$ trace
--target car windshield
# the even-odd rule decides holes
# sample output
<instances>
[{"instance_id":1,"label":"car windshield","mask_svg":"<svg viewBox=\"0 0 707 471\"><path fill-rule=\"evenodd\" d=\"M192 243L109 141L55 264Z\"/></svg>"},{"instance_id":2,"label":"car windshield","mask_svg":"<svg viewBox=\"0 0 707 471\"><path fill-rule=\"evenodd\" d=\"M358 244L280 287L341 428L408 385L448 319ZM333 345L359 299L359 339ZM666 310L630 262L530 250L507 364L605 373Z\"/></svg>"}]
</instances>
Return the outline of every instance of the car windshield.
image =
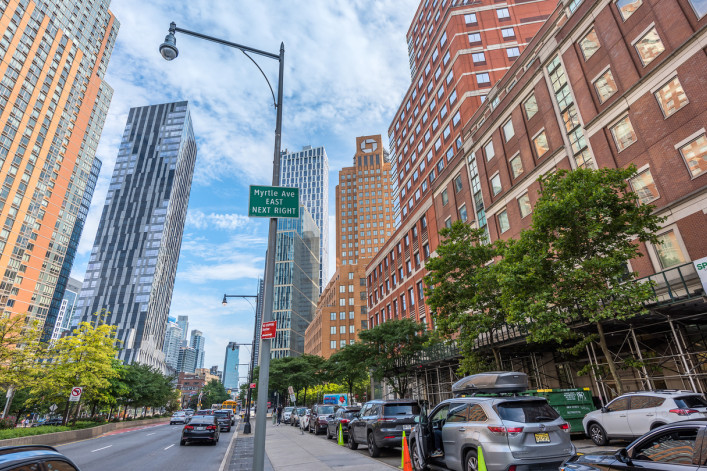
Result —
<instances>
[{"instance_id":1,"label":"car windshield","mask_svg":"<svg viewBox=\"0 0 707 471\"><path fill-rule=\"evenodd\" d=\"M229 415L229 413L224 411L218 411L214 414L218 417L228 417Z\"/></svg>"},{"instance_id":2,"label":"car windshield","mask_svg":"<svg viewBox=\"0 0 707 471\"><path fill-rule=\"evenodd\" d=\"M519 401L505 402L498 404L497 409L502 420L524 423L531 423L552 421L560 417L556 411L544 401L535 400L533 401Z\"/></svg>"},{"instance_id":3,"label":"car windshield","mask_svg":"<svg viewBox=\"0 0 707 471\"><path fill-rule=\"evenodd\" d=\"M319 409L319 413L320 415L333 414L334 412L334 406L321 406Z\"/></svg>"},{"instance_id":4,"label":"car windshield","mask_svg":"<svg viewBox=\"0 0 707 471\"><path fill-rule=\"evenodd\" d=\"M172 415L175 416L182 416L186 415L185 413L181 412L176 412Z\"/></svg>"},{"instance_id":5,"label":"car windshield","mask_svg":"<svg viewBox=\"0 0 707 471\"><path fill-rule=\"evenodd\" d=\"M702 396L696 395L677 397L674 399L676 404L678 408L682 409L697 408L702 408L707 407L707 402Z\"/></svg>"},{"instance_id":6,"label":"car windshield","mask_svg":"<svg viewBox=\"0 0 707 471\"><path fill-rule=\"evenodd\" d=\"M212 424L214 423L214 419L213 417L205 416L196 416L188 423L191 425L207 425Z\"/></svg>"},{"instance_id":7,"label":"car windshield","mask_svg":"<svg viewBox=\"0 0 707 471\"><path fill-rule=\"evenodd\" d=\"M419 405L415 403L408 404L400 404L384 405L384 416L405 415L419 415L420 411Z\"/></svg>"},{"instance_id":8,"label":"car windshield","mask_svg":"<svg viewBox=\"0 0 707 471\"><path fill-rule=\"evenodd\" d=\"M285 407L284 410L284 412L290 412L294 410L294 407Z\"/></svg>"},{"instance_id":9,"label":"car windshield","mask_svg":"<svg viewBox=\"0 0 707 471\"><path fill-rule=\"evenodd\" d=\"M355 414L359 412L359 410L351 410L345 412L344 415L345 418L353 418Z\"/></svg>"}]
</instances>

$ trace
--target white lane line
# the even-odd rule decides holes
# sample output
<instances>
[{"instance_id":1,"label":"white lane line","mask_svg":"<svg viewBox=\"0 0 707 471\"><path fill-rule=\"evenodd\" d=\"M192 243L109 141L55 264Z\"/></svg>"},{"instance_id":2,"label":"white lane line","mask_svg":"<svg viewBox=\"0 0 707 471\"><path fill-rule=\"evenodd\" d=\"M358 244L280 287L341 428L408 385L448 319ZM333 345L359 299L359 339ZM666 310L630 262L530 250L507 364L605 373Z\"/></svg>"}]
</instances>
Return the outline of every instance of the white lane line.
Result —
<instances>
[{"instance_id":1,"label":"white lane line","mask_svg":"<svg viewBox=\"0 0 707 471\"><path fill-rule=\"evenodd\" d=\"M174 446L174 444L170 445L167 447L163 449L166 450Z\"/></svg>"},{"instance_id":2,"label":"white lane line","mask_svg":"<svg viewBox=\"0 0 707 471\"><path fill-rule=\"evenodd\" d=\"M110 445L94 450L90 451L92 452L95 452L112 447L114 445Z\"/></svg>"},{"instance_id":3,"label":"white lane line","mask_svg":"<svg viewBox=\"0 0 707 471\"><path fill-rule=\"evenodd\" d=\"M156 433L154 432L152 433L147 434L147 436L153 435Z\"/></svg>"}]
</instances>

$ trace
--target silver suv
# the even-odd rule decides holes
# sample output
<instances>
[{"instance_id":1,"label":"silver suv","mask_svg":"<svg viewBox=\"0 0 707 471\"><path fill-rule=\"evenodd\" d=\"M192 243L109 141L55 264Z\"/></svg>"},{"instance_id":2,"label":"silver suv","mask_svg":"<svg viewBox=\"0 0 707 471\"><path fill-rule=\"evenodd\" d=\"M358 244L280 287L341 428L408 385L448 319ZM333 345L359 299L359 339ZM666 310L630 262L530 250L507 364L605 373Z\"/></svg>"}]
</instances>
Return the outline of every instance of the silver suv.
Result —
<instances>
[{"instance_id":1,"label":"silver suv","mask_svg":"<svg viewBox=\"0 0 707 471\"><path fill-rule=\"evenodd\" d=\"M452 389L457 397L443 401L428 414L424 407L408 441L414 467L419 471L429 467L459 471L478 471L481 453L488 470L529 469L541 471L557 470L563 461L574 455L575 449L570 440L570 427L548 403L545 398L516 395L528 388L527 377L524 373L506 372L496 372L469 376L456 383Z\"/></svg>"},{"instance_id":2,"label":"silver suv","mask_svg":"<svg viewBox=\"0 0 707 471\"><path fill-rule=\"evenodd\" d=\"M658 390L628 393L618 397L601 409L588 413L583 420L583 427L585 432L595 444L600 446L608 444L610 439L632 439L640 436L657 427L678 421L707 417L707 402L702 395L691 391L677 390Z\"/></svg>"}]
</instances>

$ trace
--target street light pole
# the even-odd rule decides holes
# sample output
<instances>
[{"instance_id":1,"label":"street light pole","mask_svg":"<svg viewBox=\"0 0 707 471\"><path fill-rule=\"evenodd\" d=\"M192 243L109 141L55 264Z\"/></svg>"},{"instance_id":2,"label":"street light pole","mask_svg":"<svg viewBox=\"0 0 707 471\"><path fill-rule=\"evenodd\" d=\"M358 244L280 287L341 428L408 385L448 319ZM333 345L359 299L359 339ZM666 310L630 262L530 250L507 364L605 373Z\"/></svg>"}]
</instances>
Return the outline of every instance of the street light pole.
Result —
<instances>
[{"instance_id":1,"label":"street light pole","mask_svg":"<svg viewBox=\"0 0 707 471\"><path fill-rule=\"evenodd\" d=\"M167 60L173 60L179 55L174 34L178 32L239 49L255 64L265 79L272 93L272 86L261 68L248 53L256 54L278 60L279 64L278 87L277 98L273 95L274 103L277 111L276 116L275 138L272 181L272 186L279 186L283 95L284 57L284 42L280 46L279 55L176 27L176 22L171 22L168 34L159 49L162 56ZM254 454L253 471L262 471L264 467L265 435L270 355L270 342L262 341L261 349L258 396L256 419L256 430L254 442ZM269 322L272 317L275 259L277 226L277 218L270 218L264 289L264 304L262 322Z\"/></svg>"}]
</instances>

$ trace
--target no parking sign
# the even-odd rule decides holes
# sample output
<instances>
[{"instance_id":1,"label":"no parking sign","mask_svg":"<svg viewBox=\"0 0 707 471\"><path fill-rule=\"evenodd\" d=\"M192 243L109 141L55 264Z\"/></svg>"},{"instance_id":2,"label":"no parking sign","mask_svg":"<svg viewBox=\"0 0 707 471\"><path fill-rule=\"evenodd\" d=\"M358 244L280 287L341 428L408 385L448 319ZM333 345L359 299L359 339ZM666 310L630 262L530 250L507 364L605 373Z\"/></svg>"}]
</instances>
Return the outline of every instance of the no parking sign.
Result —
<instances>
[{"instance_id":1,"label":"no parking sign","mask_svg":"<svg viewBox=\"0 0 707 471\"><path fill-rule=\"evenodd\" d=\"M77 402L80 400L82 393L82 387L73 387L71 391L69 401L72 402Z\"/></svg>"}]
</instances>

